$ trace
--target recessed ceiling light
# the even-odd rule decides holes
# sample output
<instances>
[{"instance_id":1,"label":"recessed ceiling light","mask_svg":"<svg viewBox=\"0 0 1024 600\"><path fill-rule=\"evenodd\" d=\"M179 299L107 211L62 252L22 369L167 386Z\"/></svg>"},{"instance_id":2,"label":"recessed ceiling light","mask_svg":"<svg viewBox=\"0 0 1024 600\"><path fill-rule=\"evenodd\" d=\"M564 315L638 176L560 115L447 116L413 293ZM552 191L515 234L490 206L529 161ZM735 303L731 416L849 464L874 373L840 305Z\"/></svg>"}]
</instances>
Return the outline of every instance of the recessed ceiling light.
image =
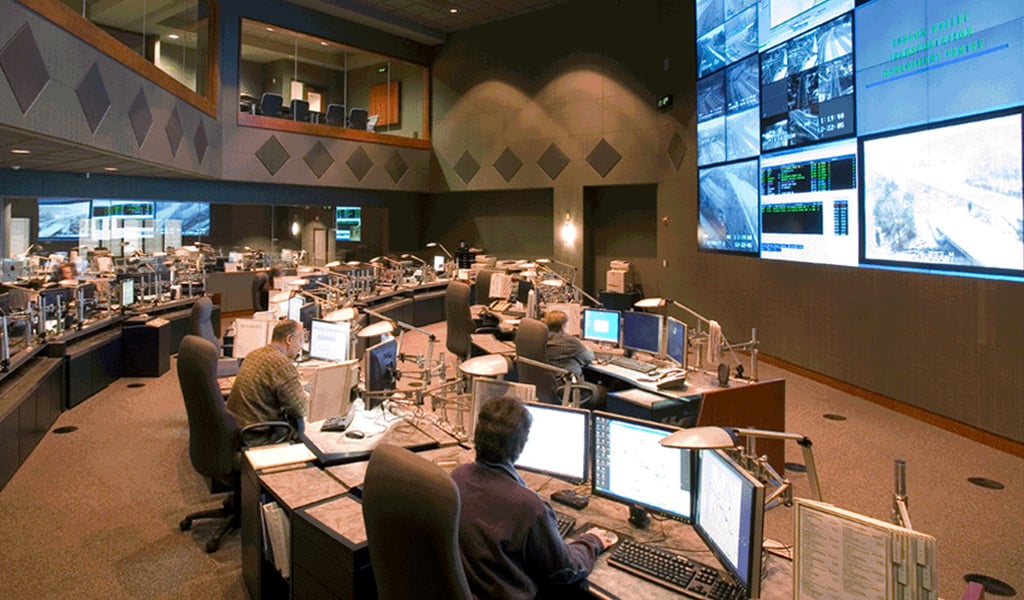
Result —
<instances>
[{"instance_id":1,"label":"recessed ceiling light","mask_svg":"<svg viewBox=\"0 0 1024 600\"><path fill-rule=\"evenodd\" d=\"M180 36L177 34L170 34L168 35L169 39L179 39Z\"/></svg>"},{"instance_id":2,"label":"recessed ceiling light","mask_svg":"<svg viewBox=\"0 0 1024 600\"><path fill-rule=\"evenodd\" d=\"M115 172L119 170L117 167L107 166L109 167L104 167L103 170L107 172Z\"/></svg>"},{"instance_id":3,"label":"recessed ceiling light","mask_svg":"<svg viewBox=\"0 0 1024 600\"><path fill-rule=\"evenodd\" d=\"M13 154L26 155L31 154L31 151L26 149L12 149L10 152Z\"/></svg>"}]
</instances>

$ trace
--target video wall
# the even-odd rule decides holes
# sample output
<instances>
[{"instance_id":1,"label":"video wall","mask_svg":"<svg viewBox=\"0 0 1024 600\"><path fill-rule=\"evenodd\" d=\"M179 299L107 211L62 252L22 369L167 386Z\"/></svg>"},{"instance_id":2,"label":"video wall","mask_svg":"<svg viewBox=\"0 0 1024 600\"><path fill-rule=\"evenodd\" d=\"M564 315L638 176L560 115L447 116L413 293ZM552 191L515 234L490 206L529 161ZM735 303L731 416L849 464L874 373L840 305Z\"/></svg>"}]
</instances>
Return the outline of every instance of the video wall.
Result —
<instances>
[{"instance_id":1,"label":"video wall","mask_svg":"<svg viewBox=\"0 0 1024 600\"><path fill-rule=\"evenodd\" d=\"M52 198L38 198L38 239L42 241L77 241L83 238L91 240L97 243L128 238L152 238L155 234L166 234L169 223L180 224L180 236L204 236L210 233L210 204L201 202L147 201L112 199Z\"/></svg>"},{"instance_id":2,"label":"video wall","mask_svg":"<svg viewBox=\"0 0 1024 600\"><path fill-rule=\"evenodd\" d=\"M335 212L335 233L336 241L343 241L356 242L361 241L361 207L336 207Z\"/></svg>"},{"instance_id":3,"label":"video wall","mask_svg":"<svg viewBox=\"0 0 1024 600\"><path fill-rule=\"evenodd\" d=\"M848 266L881 265L1024 277L1024 126L1024 2L1017 0L696 0L697 116L699 187L698 249L773 259Z\"/></svg>"}]
</instances>

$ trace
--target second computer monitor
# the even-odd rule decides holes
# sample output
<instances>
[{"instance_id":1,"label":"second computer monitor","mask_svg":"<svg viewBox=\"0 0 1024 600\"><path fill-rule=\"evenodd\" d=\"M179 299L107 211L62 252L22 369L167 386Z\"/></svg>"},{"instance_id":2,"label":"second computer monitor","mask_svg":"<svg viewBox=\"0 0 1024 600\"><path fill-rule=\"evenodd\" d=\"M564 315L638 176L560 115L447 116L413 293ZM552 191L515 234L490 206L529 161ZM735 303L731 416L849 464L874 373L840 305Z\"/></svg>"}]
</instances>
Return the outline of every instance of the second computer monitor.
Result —
<instances>
[{"instance_id":1,"label":"second computer monitor","mask_svg":"<svg viewBox=\"0 0 1024 600\"><path fill-rule=\"evenodd\" d=\"M368 392L376 392L394 390L397 377L397 342L393 337L379 343L367 349L365 369L366 376L365 387Z\"/></svg>"},{"instance_id":2,"label":"second computer monitor","mask_svg":"<svg viewBox=\"0 0 1024 600\"><path fill-rule=\"evenodd\" d=\"M623 312L622 344L625 349L646 352L653 354L661 354L661 348L663 325L663 315L631 311Z\"/></svg>"},{"instance_id":3,"label":"second computer monitor","mask_svg":"<svg viewBox=\"0 0 1024 600\"><path fill-rule=\"evenodd\" d=\"M618 345L620 340L620 315L619 311L603 309L589 308L583 310L583 338L588 341Z\"/></svg>"},{"instance_id":4,"label":"second computer monitor","mask_svg":"<svg viewBox=\"0 0 1024 600\"><path fill-rule=\"evenodd\" d=\"M666 326L666 354L670 360L682 367L686 368L686 356L687 328L686 324L679 320L668 316Z\"/></svg>"},{"instance_id":5,"label":"second computer monitor","mask_svg":"<svg viewBox=\"0 0 1024 600\"><path fill-rule=\"evenodd\" d=\"M309 352L311 358L334 361L344 361L348 359L350 340L351 323L347 321L329 321L312 319L309 333Z\"/></svg>"},{"instance_id":6,"label":"second computer monitor","mask_svg":"<svg viewBox=\"0 0 1024 600\"><path fill-rule=\"evenodd\" d=\"M678 429L671 426L595 411L593 415L592 490L594 494L638 506L674 519L689 522L692 511L692 463L690 450L668 448L660 445L660 440Z\"/></svg>"},{"instance_id":7,"label":"second computer monitor","mask_svg":"<svg viewBox=\"0 0 1024 600\"><path fill-rule=\"evenodd\" d=\"M538 403L530 403L525 406L533 418L527 442L521 454L515 463L515 467L550 475L578 484L586 480L589 463L589 411Z\"/></svg>"}]
</instances>

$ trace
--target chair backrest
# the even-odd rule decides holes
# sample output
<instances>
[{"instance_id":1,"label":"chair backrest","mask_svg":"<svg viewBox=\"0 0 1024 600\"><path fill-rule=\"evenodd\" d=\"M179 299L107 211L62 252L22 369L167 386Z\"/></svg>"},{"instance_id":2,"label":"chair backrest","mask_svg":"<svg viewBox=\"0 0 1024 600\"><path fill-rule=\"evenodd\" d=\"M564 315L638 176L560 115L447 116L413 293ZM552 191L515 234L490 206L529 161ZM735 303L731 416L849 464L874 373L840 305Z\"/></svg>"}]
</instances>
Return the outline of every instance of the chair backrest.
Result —
<instances>
[{"instance_id":1,"label":"chair backrest","mask_svg":"<svg viewBox=\"0 0 1024 600\"><path fill-rule=\"evenodd\" d=\"M278 94L269 92L266 92L262 94L259 107L259 114L269 116L279 116L282 108L283 100L282 96Z\"/></svg>"},{"instance_id":2,"label":"chair backrest","mask_svg":"<svg viewBox=\"0 0 1024 600\"><path fill-rule=\"evenodd\" d=\"M450 476L441 468L405 449L386 444L377 447L371 455L364 480L362 500L364 520L372 568L379 598L385 600L414 598L432 600L469 599L471 595L461 560L458 539L460 500L458 488Z\"/></svg>"},{"instance_id":3,"label":"chair backrest","mask_svg":"<svg viewBox=\"0 0 1024 600\"><path fill-rule=\"evenodd\" d=\"M344 105L331 103L327 107L325 118L326 123L330 125L343 126L345 125L345 109Z\"/></svg>"},{"instance_id":4,"label":"chair backrest","mask_svg":"<svg viewBox=\"0 0 1024 600\"><path fill-rule=\"evenodd\" d=\"M204 477L219 478L228 476L235 470L237 462L236 456L239 450L239 427L233 415L228 411L218 384L216 371L218 358L216 347L210 342L198 336L186 335L179 346L177 362L177 374L189 422L189 452L193 468Z\"/></svg>"},{"instance_id":5,"label":"chair backrest","mask_svg":"<svg viewBox=\"0 0 1024 600\"><path fill-rule=\"evenodd\" d=\"M546 346L548 338L548 328L543 322L530 318L523 318L520 323L515 336L516 355L547 364L547 355ZM517 366L519 382L536 386L536 396L538 401L553 404L560 404L561 400L556 393L557 381L554 373L539 367L518 362Z\"/></svg>"},{"instance_id":6,"label":"chair backrest","mask_svg":"<svg viewBox=\"0 0 1024 600\"><path fill-rule=\"evenodd\" d=\"M214 330L212 320L213 304L211 299L207 296L203 296L194 301L191 311L191 334L201 337L214 344L219 356L220 350L220 344L217 336Z\"/></svg>"},{"instance_id":7,"label":"chair backrest","mask_svg":"<svg viewBox=\"0 0 1024 600\"><path fill-rule=\"evenodd\" d=\"M263 290L263 286L270 280L266 273L260 272L255 275L253 281L251 290L252 294L253 311L262 311L267 310L269 294Z\"/></svg>"},{"instance_id":8,"label":"chair backrest","mask_svg":"<svg viewBox=\"0 0 1024 600\"><path fill-rule=\"evenodd\" d=\"M292 99L290 106L292 119L295 121L309 121L309 105L308 101L299 99Z\"/></svg>"},{"instance_id":9,"label":"chair backrest","mask_svg":"<svg viewBox=\"0 0 1024 600\"><path fill-rule=\"evenodd\" d=\"M350 129L367 130L368 110L363 108L352 108L350 112L348 126Z\"/></svg>"},{"instance_id":10,"label":"chair backrest","mask_svg":"<svg viewBox=\"0 0 1024 600\"><path fill-rule=\"evenodd\" d=\"M447 329L446 348L461 359L467 358L470 348L470 335L475 331L476 327L471 317L469 300L470 288L467 284L459 281L449 282L445 295L445 310Z\"/></svg>"},{"instance_id":11,"label":"chair backrest","mask_svg":"<svg viewBox=\"0 0 1024 600\"><path fill-rule=\"evenodd\" d=\"M474 286L474 296L473 303L481 305L486 305L490 303L490 298L489 294L491 281L494 271L489 269L481 269L477 274Z\"/></svg>"}]
</instances>

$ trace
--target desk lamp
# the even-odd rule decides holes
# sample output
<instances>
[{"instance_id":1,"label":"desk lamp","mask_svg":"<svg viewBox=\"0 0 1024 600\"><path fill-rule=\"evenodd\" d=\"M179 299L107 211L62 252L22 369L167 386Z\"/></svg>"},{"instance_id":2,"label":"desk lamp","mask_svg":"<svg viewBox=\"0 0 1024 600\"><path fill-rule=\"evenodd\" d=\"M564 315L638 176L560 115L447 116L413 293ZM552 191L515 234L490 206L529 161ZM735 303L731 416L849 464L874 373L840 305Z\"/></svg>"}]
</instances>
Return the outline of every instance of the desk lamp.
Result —
<instances>
[{"instance_id":1,"label":"desk lamp","mask_svg":"<svg viewBox=\"0 0 1024 600\"><path fill-rule=\"evenodd\" d=\"M811 489L812 499L821 501L822 499L811 442L807 437L800 434L745 428L707 426L683 429L662 439L660 443L664 447L694 450L725 449L748 471L762 482L775 488L773 492L765 497L765 509L769 510L782 504L792 506L792 490L790 480L779 475L767 461L766 457L756 455L755 438L796 441L802 448L806 468ZM746 447L739 446L738 436L746 436Z\"/></svg>"},{"instance_id":2,"label":"desk lamp","mask_svg":"<svg viewBox=\"0 0 1024 600\"><path fill-rule=\"evenodd\" d=\"M427 248L439 248L447 257L450 261L454 258L451 252L444 247L441 243L437 242L429 242L424 246Z\"/></svg>"}]
</instances>

